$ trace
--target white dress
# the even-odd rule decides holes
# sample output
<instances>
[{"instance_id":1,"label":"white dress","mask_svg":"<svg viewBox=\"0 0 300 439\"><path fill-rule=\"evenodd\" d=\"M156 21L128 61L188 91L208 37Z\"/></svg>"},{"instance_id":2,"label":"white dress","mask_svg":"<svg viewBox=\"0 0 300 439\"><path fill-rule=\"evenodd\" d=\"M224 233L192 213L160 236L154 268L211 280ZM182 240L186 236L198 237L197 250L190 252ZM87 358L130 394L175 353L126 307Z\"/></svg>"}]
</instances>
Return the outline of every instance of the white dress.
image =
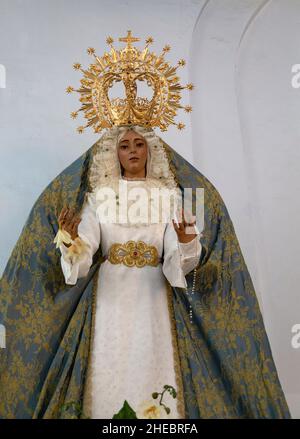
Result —
<instances>
[{"instance_id":1,"label":"white dress","mask_svg":"<svg viewBox=\"0 0 300 439\"><path fill-rule=\"evenodd\" d=\"M135 411L145 401L151 401L158 405L158 400L152 399L152 392L162 392L165 384L171 385L177 390L170 318L167 295L167 281L173 286L183 288L187 286L185 277L198 263L201 251L201 244L198 234L191 242L184 244L179 242L172 223L157 223L136 227L125 227L118 224L100 223L94 206L89 197L82 210L81 219L78 228L78 235L88 246L78 260L74 261L68 254L66 246L61 245L61 264L66 283L72 285L76 284L77 279L87 275L92 264L92 257L101 244L102 255L107 255L111 245L116 242L124 243L130 240L141 240L156 247L160 256L164 256L163 262L155 266L129 267L122 263L114 265L106 259L100 266L98 277L94 331L90 365L90 388L91 398L90 417L94 419L111 419L122 407L125 399ZM167 417L174 419L182 417L178 411L177 400L165 391L163 402L172 410Z\"/></svg>"}]
</instances>

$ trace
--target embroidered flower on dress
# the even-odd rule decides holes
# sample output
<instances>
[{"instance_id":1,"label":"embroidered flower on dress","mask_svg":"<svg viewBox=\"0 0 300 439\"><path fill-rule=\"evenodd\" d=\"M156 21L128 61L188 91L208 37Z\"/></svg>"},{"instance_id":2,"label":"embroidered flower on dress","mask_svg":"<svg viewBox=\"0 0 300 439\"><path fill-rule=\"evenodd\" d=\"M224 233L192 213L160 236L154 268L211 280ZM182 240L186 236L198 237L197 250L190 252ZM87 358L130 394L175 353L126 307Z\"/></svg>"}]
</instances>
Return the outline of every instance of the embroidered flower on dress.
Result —
<instances>
[{"instance_id":1,"label":"embroidered flower on dress","mask_svg":"<svg viewBox=\"0 0 300 439\"><path fill-rule=\"evenodd\" d=\"M136 414L138 419L165 419L170 418L163 407L154 403L153 400L146 400L139 404L138 409L137 407Z\"/></svg>"}]
</instances>

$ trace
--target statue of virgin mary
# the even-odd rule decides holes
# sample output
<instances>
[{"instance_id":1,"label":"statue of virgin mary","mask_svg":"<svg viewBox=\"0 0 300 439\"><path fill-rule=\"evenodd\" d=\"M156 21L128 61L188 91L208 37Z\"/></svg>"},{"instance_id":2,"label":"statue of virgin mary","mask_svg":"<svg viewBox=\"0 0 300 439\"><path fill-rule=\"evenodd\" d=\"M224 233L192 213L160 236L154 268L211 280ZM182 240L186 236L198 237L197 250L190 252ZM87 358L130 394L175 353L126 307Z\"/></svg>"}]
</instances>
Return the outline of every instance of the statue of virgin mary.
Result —
<instances>
[{"instance_id":1,"label":"statue of virgin mary","mask_svg":"<svg viewBox=\"0 0 300 439\"><path fill-rule=\"evenodd\" d=\"M135 126L130 131L125 127L116 127L110 130L101 139L91 167L90 182L93 191L88 194L81 215L78 231L72 245L67 248L64 243L58 243L62 253L61 263L66 283L74 286L80 277L87 277L93 257L100 245L104 259L97 275L95 319L89 369L84 401L84 412L93 418L110 418L119 411L124 400L128 401L138 410L139 416L147 416L140 410L148 410L149 415L165 415L154 402L147 404L154 390L161 389L167 384L178 390L176 400L171 397L166 402L170 412L168 417L183 418L182 385L178 368L177 342L171 321L172 313L171 297L168 291L167 282L174 287L185 289L187 285L185 276L195 268L201 255L201 244L197 233L177 234L171 220L173 209L178 210L181 199L181 192L172 173L163 144L152 129ZM120 207L116 213L114 208L110 215L104 213L103 206ZM155 203L153 188L160 191L160 203ZM114 199L108 201L105 196L109 189ZM71 225L69 229L72 234L75 228Z\"/></svg>"},{"instance_id":2,"label":"statue of virgin mary","mask_svg":"<svg viewBox=\"0 0 300 439\"><path fill-rule=\"evenodd\" d=\"M155 416L186 419L291 418L278 376L257 298L229 213L217 189L197 170L160 137L152 129L158 125L164 130L173 117L157 89L165 94L167 81L161 81L164 65L162 59L147 58L147 51L140 52L132 46L132 34L125 39L127 47L119 52L114 49L87 72L80 93L84 94L83 110L98 129L105 127L106 131L96 143L62 172L48 185L34 204L6 266L0 285L0 322L6 329L6 348L0 350L0 419L41 418L45 419L80 418L84 416L109 419L120 410L125 400L145 418L152 417L142 408L144 402L167 385L177 390L175 399L170 394L165 404L170 408L169 417L162 410ZM129 76L123 78L128 93L126 102L108 102L107 93L101 93L110 81L100 81L110 61L113 65L112 72L121 79L123 60L129 70L128 59L136 57L151 71L148 80L154 79L154 65L158 68L156 89L150 112L145 100L137 100L134 87L126 82ZM204 229L200 232L183 218L164 216L164 208L158 208L153 198L156 189L166 189L174 194L167 212L175 212L186 188L192 188L192 203L196 204L196 188L204 189ZM164 71L170 82L168 95L176 107L179 101L171 97L179 89L167 64ZM113 194L115 210L108 221L103 194ZM96 109L92 113L88 87L98 87ZM128 194L126 208L122 210L122 196ZM158 214L155 221L149 221L149 212ZM193 227L189 237L184 226ZM79 220L73 218L70 212L77 212Z\"/></svg>"}]
</instances>

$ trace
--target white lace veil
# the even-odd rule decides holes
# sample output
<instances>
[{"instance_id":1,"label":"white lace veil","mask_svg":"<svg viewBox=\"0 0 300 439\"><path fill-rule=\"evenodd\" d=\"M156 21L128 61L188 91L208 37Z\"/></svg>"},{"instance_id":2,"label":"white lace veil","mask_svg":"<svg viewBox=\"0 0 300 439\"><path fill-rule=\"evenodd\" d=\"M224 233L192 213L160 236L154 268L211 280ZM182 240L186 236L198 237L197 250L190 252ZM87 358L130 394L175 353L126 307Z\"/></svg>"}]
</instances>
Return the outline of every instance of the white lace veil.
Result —
<instances>
[{"instance_id":1,"label":"white lace veil","mask_svg":"<svg viewBox=\"0 0 300 439\"><path fill-rule=\"evenodd\" d=\"M102 186L110 186L110 184L122 177L120 164L117 152L117 146L119 141L129 128L129 126L121 126L123 127L115 127L108 129L98 141L98 150L94 156L90 171L90 183L92 190ZM148 147L148 155L146 167L146 179L157 179L159 186L163 185L169 188L173 188L177 187L174 175L170 168L167 156L161 139L157 136L152 128L146 128L136 125L130 127L139 134L146 140Z\"/></svg>"},{"instance_id":2,"label":"white lace veil","mask_svg":"<svg viewBox=\"0 0 300 439\"><path fill-rule=\"evenodd\" d=\"M160 189L165 188L176 194L175 198L177 206L181 201L181 192L178 186L174 175L170 167L167 155L162 140L157 136L152 128L147 128L136 125L116 127L107 130L99 140L97 145L97 149L94 155L90 170L89 178L89 182L92 189L93 198L93 202L96 202L96 194L100 189L109 187L114 190L117 195L119 192L119 185L120 181L124 181L122 177L121 166L118 156L117 147L121 138L130 128L139 134L146 140L148 147L148 153L146 165L146 179L142 182L136 181L136 186L142 185L148 191L149 195L152 188L156 188ZM173 201L171 201L172 205L170 208L173 209Z\"/></svg>"}]
</instances>

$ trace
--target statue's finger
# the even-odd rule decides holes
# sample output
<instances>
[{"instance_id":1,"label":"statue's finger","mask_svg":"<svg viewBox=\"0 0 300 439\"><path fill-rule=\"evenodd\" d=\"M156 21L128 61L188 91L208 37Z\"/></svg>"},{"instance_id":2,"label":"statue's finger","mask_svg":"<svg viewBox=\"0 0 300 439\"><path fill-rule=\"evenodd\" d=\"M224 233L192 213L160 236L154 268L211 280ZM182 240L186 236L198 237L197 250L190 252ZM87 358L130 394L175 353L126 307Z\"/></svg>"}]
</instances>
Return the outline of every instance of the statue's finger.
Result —
<instances>
[{"instance_id":1,"label":"statue's finger","mask_svg":"<svg viewBox=\"0 0 300 439\"><path fill-rule=\"evenodd\" d=\"M72 220L74 213L73 214L73 209L71 209L73 208L69 209L66 215L66 219L69 224Z\"/></svg>"},{"instance_id":2,"label":"statue's finger","mask_svg":"<svg viewBox=\"0 0 300 439\"><path fill-rule=\"evenodd\" d=\"M179 227L180 231L184 231L184 223L183 222L179 222Z\"/></svg>"},{"instance_id":3,"label":"statue's finger","mask_svg":"<svg viewBox=\"0 0 300 439\"><path fill-rule=\"evenodd\" d=\"M63 221L68 221L69 213L69 208L67 207L65 212L64 213L63 217Z\"/></svg>"},{"instance_id":4,"label":"statue's finger","mask_svg":"<svg viewBox=\"0 0 300 439\"><path fill-rule=\"evenodd\" d=\"M81 220L81 218L77 215L76 215L73 220L73 224L75 228L77 225L78 225Z\"/></svg>"},{"instance_id":5,"label":"statue's finger","mask_svg":"<svg viewBox=\"0 0 300 439\"><path fill-rule=\"evenodd\" d=\"M178 230L179 228L173 218L172 220L173 226L176 232Z\"/></svg>"},{"instance_id":6,"label":"statue's finger","mask_svg":"<svg viewBox=\"0 0 300 439\"><path fill-rule=\"evenodd\" d=\"M63 207L61 211L58 219L61 220L63 219L67 211L67 208L65 207Z\"/></svg>"},{"instance_id":7,"label":"statue's finger","mask_svg":"<svg viewBox=\"0 0 300 439\"><path fill-rule=\"evenodd\" d=\"M73 235L75 233L76 229L75 224L71 224L73 225L70 227L71 234Z\"/></svg>"}]
</instances>

